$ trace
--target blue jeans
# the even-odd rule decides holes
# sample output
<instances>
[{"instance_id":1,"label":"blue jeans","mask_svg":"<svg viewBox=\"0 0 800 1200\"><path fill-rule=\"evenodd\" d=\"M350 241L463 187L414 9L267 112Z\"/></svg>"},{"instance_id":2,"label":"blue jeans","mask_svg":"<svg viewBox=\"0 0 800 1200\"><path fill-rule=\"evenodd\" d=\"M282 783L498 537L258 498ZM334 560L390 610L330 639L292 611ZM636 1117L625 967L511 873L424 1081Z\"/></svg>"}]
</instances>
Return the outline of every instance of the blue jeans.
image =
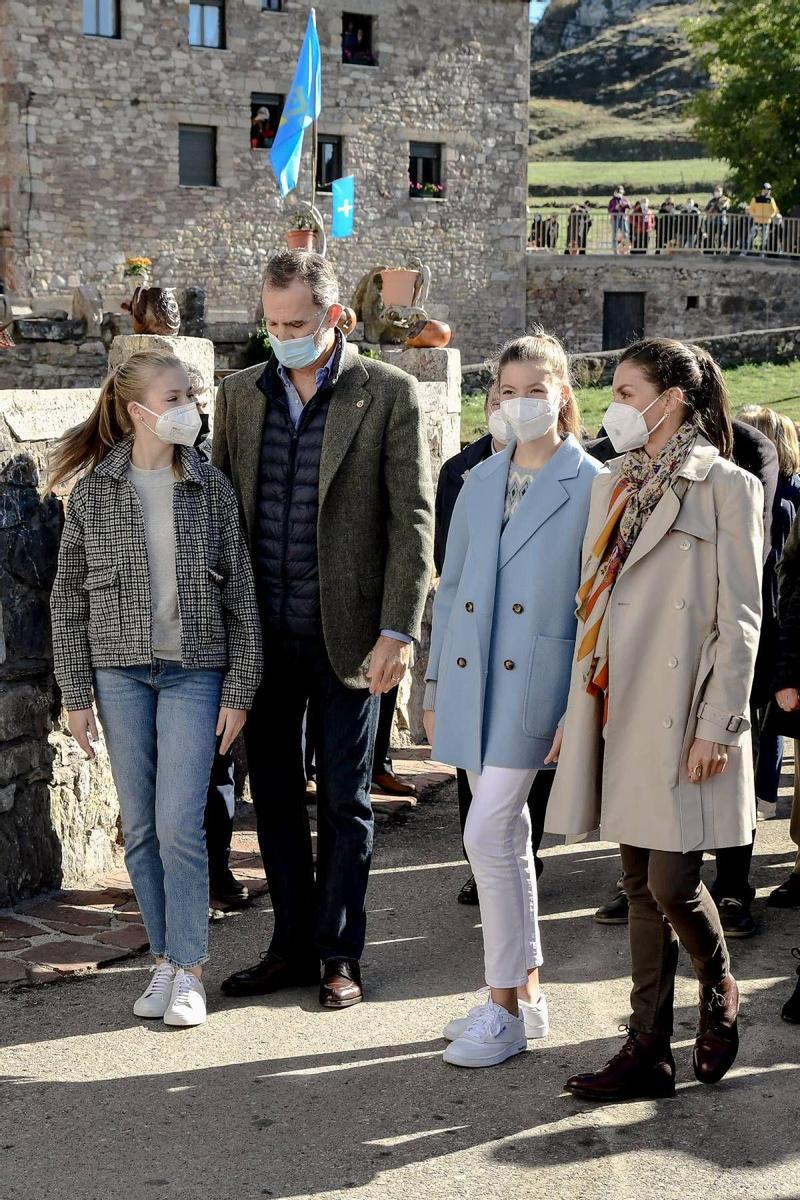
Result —
<instances>
[{"instance_id":1,"label":"blue jeans","mask_svg":"<svg viewBox=\"0 0 800 1200\"><path fill-rule=\"evenodd\" d=\"M203 823L211 767L214 756L223 672L216 670L185 670L179 663L156 660L149 666L97 669L94 674L95 696L121 809L125 846L125 860L145 924L153 954L185 969L205 962L208 950L208 866Z\"/></svg>"}]
</instances>

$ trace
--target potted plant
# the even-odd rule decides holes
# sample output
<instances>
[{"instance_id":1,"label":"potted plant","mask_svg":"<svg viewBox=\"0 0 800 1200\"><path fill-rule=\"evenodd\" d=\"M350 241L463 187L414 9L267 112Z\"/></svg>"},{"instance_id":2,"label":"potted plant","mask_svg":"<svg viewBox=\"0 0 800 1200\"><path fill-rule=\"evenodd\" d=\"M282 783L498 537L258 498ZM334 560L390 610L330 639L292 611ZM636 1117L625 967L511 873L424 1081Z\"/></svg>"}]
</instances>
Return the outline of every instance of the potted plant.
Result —
<instances>
[{"instance_id":1,"label":"potted plant","mask_svg":"<svg viewBox=\"0 0 800 1200\"><path fill-rule=\"evenodd\" d=\"M296 249L313 252L316 229L316 223L309 213L302 211L296 211L290 215L286 234L287 244L290 249Z\"/></svg>"},{"instance_id":2,"label":"potted plant","mask_svg":"<svg viewBox=\"0 0 800 1200\"><path fill-rule=\"evenodd\" d=\"M145 287L149 285L151 278L152 261L149 257L141 256L135 256L126 258L123 277L132 279L134 292L138 286Z\"/></svg>"}]
</instances>

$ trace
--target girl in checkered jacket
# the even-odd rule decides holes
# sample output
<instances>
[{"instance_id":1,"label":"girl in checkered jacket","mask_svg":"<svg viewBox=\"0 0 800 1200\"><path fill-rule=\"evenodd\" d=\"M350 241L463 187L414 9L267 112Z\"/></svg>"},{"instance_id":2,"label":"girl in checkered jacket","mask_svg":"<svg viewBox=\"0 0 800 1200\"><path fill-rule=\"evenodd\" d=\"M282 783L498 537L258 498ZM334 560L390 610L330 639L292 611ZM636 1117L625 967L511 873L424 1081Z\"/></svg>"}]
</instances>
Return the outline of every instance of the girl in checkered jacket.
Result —
<instances>
[{"instance_id":1,"label":"girl in checkered jacket","mask_svg":"<svg viewBox=\"0 0 800 1200\"><path fill-rule=\"evenodd\" d=\"M206 1014L202 972L208 949L208 871L203 822L209 776L216 747L225 753L242 728L262 675L263 659L252 571L231 483L192 447L201 428L193 386L182 363L168 353L135 353L111 373L89 418L64 436L55 449L49 484L54 488L77 479L69 497L51 603L55 671L73 736L91 760L97 743L96 703L120 803L125 840L125 858L155 958L150 984L134 1005L134 1014L183 1027L204 1022Z\"/></svg>"}]
</instances>

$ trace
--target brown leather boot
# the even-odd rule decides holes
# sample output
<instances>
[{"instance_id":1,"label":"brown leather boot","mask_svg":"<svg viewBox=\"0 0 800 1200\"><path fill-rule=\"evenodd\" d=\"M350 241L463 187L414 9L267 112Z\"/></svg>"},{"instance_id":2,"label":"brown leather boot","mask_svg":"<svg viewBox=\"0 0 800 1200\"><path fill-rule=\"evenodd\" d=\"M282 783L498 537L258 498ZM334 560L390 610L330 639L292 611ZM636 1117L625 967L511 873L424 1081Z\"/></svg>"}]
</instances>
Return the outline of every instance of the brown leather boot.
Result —
<instances>
[{"instance_id":1,"label":"brown leather boot","mask_svg":"<svg viewBox=\"0 0 800 1200\"><path fill-rule=\"evenodd\" d=\"M739 1045L737 1020L740 1004L738 984L730 973L719 985L702 985L700 991L700 1010L697 1035L693 1055L694 1073L699 1082L710 1084L715 1083L723 1078L735 1061Z\"/></svg>"},{"instance_id":2,"label":"brown leather boot","mask_svg":"<svg viewBox=\"0 0 800 1200\"><path fill-rule=\"evenodd\" d=\"M576 1075L570 1078L565 1085L566 1090L583 1099L599 1101L612 1101L673 1096L675 1091L675 1063L671 1052L669 1038L665 1036L628 1031L628 1036L620 1051L599 1072Z\"/></svg>"}]
</instances>

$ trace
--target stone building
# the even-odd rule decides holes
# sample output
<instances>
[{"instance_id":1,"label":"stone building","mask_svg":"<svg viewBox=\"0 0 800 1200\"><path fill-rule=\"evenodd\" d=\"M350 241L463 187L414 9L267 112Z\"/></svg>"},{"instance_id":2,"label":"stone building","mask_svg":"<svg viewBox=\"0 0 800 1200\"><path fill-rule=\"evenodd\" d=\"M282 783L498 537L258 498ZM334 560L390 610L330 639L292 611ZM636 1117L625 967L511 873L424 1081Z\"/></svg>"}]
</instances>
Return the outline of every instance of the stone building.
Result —
<instances>
[{"instance_id":1,"label":"stone building","mask_svg":"<svg viewBox=\"0 0 800 1200\"><path fill-rule=\"evenodd\" d=\"M196 284L207 290L211 318L254 319L261 271L270 250L283 243L286 221L267 151L289 89L309 10L308 0L49 0L6 0L1 38L2 70L0 121L0 271L6 290L31 302L35 312L68 308L73 287L96 285L111 309L130 291L121 279L125 256L146 255L154 262L154 283L179 287ZM470 358L484 353L524 323L526 158L529 45L527 0L404 0L316 0L317 19L323 54L323 102L317 175L323 188L335 174L356 176L356 236L329 249L348 291L364 271L377 265L403 265L408 255L418 255L433 268L433 314L451 320L455 344ZM311 158L308 133L299 188L291 197L310 197ZM320 208L330 216L331 195L321 192ZM409 176L427 187L410 194Z\"/></svg>"}]
</instances>

